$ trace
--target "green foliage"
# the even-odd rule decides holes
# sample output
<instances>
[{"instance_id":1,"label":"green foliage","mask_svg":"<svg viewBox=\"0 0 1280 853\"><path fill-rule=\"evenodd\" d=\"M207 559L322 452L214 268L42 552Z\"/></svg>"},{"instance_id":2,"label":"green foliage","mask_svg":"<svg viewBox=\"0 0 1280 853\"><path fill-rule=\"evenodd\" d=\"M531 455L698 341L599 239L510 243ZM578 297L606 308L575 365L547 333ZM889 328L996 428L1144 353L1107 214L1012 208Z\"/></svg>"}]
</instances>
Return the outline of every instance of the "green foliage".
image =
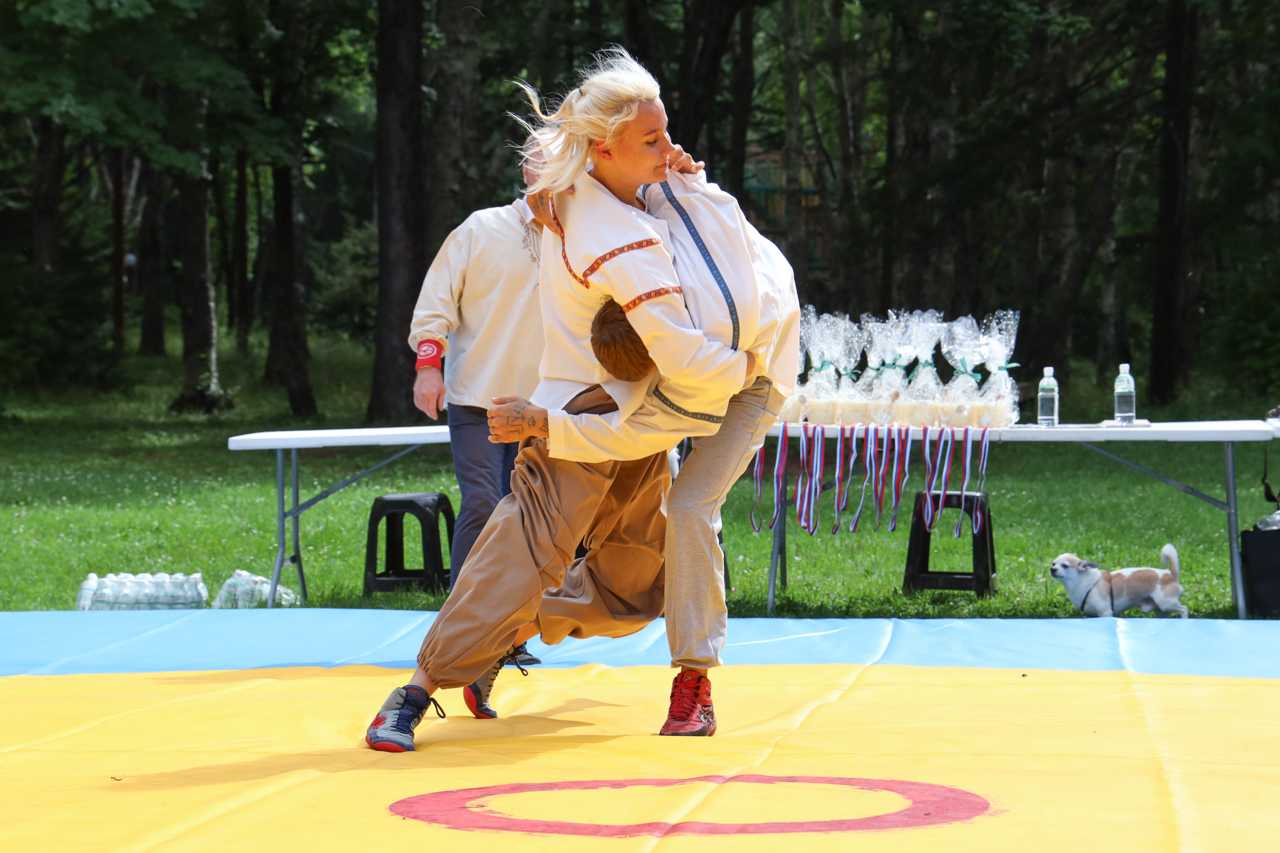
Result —
<instances>
[{"instance_id":1,"label":"green foliage","mask_svg":"<svg viewBox=\"0 0 1280 853\"><path fill-rule=\"evenodd\" d=\"M21 256L0 251L0 390L33 385L49 387L83 383L105 383L110 379L118 357L110 347L109 330L103 321L107 315L104 295L101 290L85 287L84 283L91 271L74 267L55 273L39 273Z\"/></svg>"},{"instance_id":2,"label":"green foliage","mask_svg":"<svg viewBox=\"0 0 1280 853\"><path fill-rule=\"evenodd\" d=\"M313 261L314 274L320 287L312 302L312 321L316 330L329 332L372 348L376 314L378 278L378 236L376 224L369 222L361 224L350 223L342 240L328 248L319 259Z\"/></svg>"}]
</instances>

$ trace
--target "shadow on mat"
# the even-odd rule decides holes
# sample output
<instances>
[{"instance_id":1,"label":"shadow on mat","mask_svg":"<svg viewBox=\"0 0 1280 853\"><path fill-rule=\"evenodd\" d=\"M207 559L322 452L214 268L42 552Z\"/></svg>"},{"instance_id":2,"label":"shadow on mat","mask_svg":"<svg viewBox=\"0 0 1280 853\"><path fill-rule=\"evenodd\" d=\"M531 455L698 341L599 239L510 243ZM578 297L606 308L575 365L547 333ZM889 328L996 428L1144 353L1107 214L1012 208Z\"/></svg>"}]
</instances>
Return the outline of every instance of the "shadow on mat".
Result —
<instances>
[{"instance_id":1,"label":"shadow on mat","mask_svg":"<svg viewBox=\"0 0 1280 853\"><path fill-rule=\"evenodd\" d=\"M522 721L518 731L499 737L435 740L419 744L418 752L398 754L376 752L361 745L343 749L315 750L306 753L262 755L246 761L185 767L179 770L130 776L101 786L101 790L116 793L171 790L241 783L259 783L269 778L309 771L329 775L351 771L375 772L380 771L405 772L511 765L527 760L531 751L543 754L549 751L569 750L616 740L617 736L539 736L534 743L523 740L530 726L523 721L536 721L549 730L588 725L584 723L563 723L531 717L510 719Z\"/></svg>"}]
</instances>

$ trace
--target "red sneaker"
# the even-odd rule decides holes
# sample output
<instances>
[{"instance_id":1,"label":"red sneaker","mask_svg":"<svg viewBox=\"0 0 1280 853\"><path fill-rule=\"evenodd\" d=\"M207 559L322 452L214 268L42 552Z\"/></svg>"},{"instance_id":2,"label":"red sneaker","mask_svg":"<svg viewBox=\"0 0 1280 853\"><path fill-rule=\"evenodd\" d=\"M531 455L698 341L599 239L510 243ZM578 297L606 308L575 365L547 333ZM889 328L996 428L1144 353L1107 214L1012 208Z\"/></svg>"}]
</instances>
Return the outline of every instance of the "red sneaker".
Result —
<instances>
[{"instance_id":1,"label":"red sneaker","mask_svg":"<svg viewBox=\"0 0 1280 853\"><path fill-rule=\"evenodd\" d=\"M666 736L713 736L716 730L716 721L711 698L711 685L709 679L692 670L687 670L676 676L673 681L668 717L659 734Z\"/></svg>"}]
</instances>

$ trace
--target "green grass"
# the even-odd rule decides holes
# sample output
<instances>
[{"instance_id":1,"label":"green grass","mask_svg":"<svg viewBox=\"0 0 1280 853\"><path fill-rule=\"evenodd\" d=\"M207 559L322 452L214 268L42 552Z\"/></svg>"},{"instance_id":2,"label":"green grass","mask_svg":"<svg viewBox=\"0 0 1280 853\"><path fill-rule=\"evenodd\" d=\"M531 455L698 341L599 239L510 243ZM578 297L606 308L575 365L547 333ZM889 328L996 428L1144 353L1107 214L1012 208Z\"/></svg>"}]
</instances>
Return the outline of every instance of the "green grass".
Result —
<instances>
[{"instance_id":1,"label":"green grass","mask_svg":"<svg viewBox=\"0 0 1280 853\"><path fill-rule=\"evenodd\" d=\"M111 392L79 391L9 394L0 421L0 610L69 609L87 572L202 572L212 593L237 568L268 575L275 554L274 453L227 451L227 437L258 430L359 426L366 403L371 356L350 344L320 339L313 344L313 378L322 416L302 422L289 416L283 390L260 383L261 346L250 360L223 354L223 380L236 397L237 409L217 417L168 415L166 408L178 391L178 359L126 359L122 386ZM789 586L779 594L774 615L812 617L1076 617L1060 585L1048 576L1048 562L1061 551L1073 551L1108 568L1158 564L1158 550L1168 540L1179 546L1187 603L1195 617L1231 617L1225 514L1086 449L1062 445L993 446L987 488L991 496L998 566L998 594L980 601L970 593L932 592L903 595L901 587L907 540L906 507L897 533L869 530L830 536L832 494L822 504L823 533L810 537L796 527L793 512L788 531ZM318 504L303 516L302 535L311 606L436 609L441 596L415 593L361 595L367 513L374 496L397 491L443 491L458 499L447 446L427 447ZM753 534L747 520L752 496L749 476L734 486L725 511L725 537L732 582L728 605L733 616L765 615L770 533ZM1110 445L1121 455L1219 496L1223 490L1221 445L1130 445ZM356 448L302 452L304 498L386 457L384 450ZM1258 417L1266 406L1204 386L1164 419ZM1237 453L1241 524L1247 525L1268 511L1257 486L1262 446L1242 445ZM935 530L931 569L965 570L969 562L969 535L953 540L954 510ZM1080 382L1063 404L1064 420L1097 421L1107 413L1108 395ZM921 470L917 461L911 486L919 486ZM297 585L286 566L285 583Z\"/></svg>"}]
</instances>

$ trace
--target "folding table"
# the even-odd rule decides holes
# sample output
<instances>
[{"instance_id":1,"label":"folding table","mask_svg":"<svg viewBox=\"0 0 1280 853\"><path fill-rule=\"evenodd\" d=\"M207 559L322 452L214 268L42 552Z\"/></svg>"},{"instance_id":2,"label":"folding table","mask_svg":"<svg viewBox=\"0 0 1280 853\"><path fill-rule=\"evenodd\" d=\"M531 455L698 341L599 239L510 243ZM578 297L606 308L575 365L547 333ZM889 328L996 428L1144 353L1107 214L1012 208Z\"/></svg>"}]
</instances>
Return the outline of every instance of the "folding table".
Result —
<instances>
[{"instance_id":1,"label":"folding table","mask_svg":"<svg viewBox=\"0 0 1280 853\"><path fill-rule=\"evenodd\" d=\"M419 427L337 429L263 432L231 437L227 442L230 450L274 450L276 455L277 519L277 551L267 603L268 608L273 607L283 565L290 562L297 567L300 599L305 603L307 594L299 541L300 515L317 503L351 484L427 444L450 443L448 426L423 426ZM382 446L398 446L411 445L373 466L326 489L304 502L299 503L299 450L335 447ZM284 452L291 451L292 506L286 510L285 496ZM292 554L286 555L286 519L292 519Z\"/></svg>"},{"instance_id":2,"label":"folding table","mask_svg":"<svg viewBox=\"0 0 1280 853\"><path fill-rule=\"evenodd\" d=\"M1016 442L1074 442L1127 465L1205 502L1226 513L1232 596L1240 619L1246 618L1238 538L1239 530L1236 493L1234 448L1236 443L1269 441L1280 435L1280 420L1237 420L1227 421L1160 423L1145 425L1061 425L1054 427L1023 425L988 430L991 443ZM1136 442L1222 442L1224 449L1225 502L1185 484L1126 459L1095 444L1115 441ZM766 611L772 613L780 565L782 573L782 585L786 585L786 527L785 512L774 527ZM787 424L788 437L802 436L804 425L799 423ZM912 427L912 442L921 442L923 435L923 428ZM867 427L860 425L855 428L855 437L862 439ZM780 423L770 431L769 436L779 437L783 429ZM827 437L834 438L837 432L831 428Z\"/></svg>"}]
</instances>

